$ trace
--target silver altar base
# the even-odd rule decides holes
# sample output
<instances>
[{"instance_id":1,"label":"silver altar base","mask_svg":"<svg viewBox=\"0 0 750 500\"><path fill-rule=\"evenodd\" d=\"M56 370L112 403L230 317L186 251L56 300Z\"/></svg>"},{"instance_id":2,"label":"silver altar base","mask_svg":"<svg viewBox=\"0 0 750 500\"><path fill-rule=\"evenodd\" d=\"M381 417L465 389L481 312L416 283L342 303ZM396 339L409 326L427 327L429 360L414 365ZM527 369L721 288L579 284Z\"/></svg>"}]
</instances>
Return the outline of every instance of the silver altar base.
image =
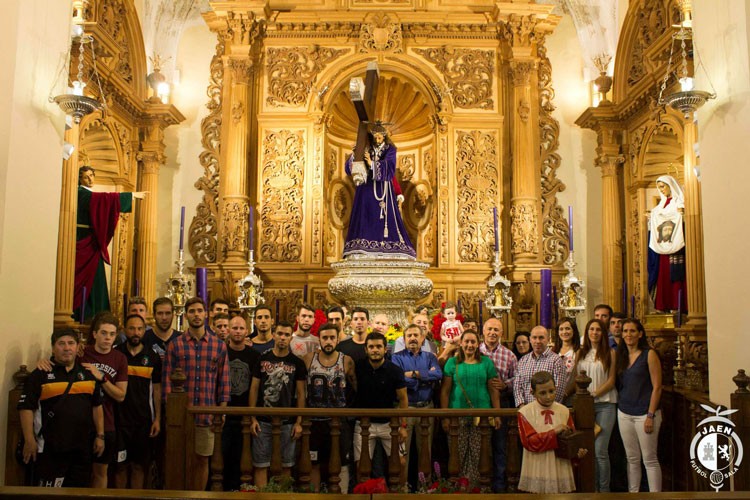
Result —
<instances>
[{"instance_id":1,"label":"silver altar base","mask_svg":"<svg viewBox=\"0 0 750 500\"><path fill-rule=\"evenodd\" d=\"M328 281L328 289L333 296L351 308L357 306L367 308L371 319L376 314L382 313L387 314L392 324L397 323L403 328L407 325L407 312L414 307L415 302L427 296L432 291L433 283L425 274L430 264L408 259L397 259L381 257L360 257L336 262L331 265L336 275Z\"/></svg>"}]
</instances>

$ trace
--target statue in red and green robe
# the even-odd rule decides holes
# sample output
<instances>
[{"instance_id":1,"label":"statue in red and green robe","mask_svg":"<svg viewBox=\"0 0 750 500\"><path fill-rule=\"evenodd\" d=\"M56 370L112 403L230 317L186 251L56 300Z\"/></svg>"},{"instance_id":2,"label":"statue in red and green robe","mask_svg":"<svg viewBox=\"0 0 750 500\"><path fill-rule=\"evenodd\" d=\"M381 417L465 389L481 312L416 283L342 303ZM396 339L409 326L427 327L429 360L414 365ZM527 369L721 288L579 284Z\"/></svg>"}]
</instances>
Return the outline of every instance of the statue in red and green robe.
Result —
<instances>
[{"instance_id":1,"label":"statue in red and green robe","mask_svg":"<svg viewBox=\"0 0 750 500\"><path fill-rule=\"evenodd\" d=\"M74 300L73 303L74 319L80 322L83 300L83 289L86 289L85 317L91 317L99 311L110 309L107 281L104 264L110 264L108 247L114 235L120 213L131 212L134 198L141 199L145 197L146 192L106 193L92 192L95 178L95 170L89 166L84 166L79 169L79 178L77 212Z\"/></svg>"}]
</instances>

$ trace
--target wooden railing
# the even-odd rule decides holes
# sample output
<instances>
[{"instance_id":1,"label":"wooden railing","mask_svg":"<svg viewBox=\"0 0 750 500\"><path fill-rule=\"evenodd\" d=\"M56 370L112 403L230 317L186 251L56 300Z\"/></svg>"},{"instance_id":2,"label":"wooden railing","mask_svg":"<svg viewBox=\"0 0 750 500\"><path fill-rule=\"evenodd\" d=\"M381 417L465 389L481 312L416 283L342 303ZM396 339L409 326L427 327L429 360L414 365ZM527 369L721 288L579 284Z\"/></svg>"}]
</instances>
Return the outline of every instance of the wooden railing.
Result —
<instances>
[{"instance_id":1,"label":"wooden railing","mask_svg":"<svg viewBox=\"0 0 750 500\"><path fill-rule=\"evenodd\" d=\"M305 491L309 490L311 465L309 453L310 426L312 417L332 417L328 489L333 493L339 493L341 462L339 447L342 419L356 418L360 421L362 441L361 454L357 477L360 482L369 478L372 468L368 445L371 418L390 418L391 450L398 450L399 425L401 417L421 417L418 432L422 432L421 449L417 450L419 471L430 477L432 465L428 441L430 418L450 419L448 439L451 451L458 449L459 419L466 417L480 417L479 430L481 437L479 468L481 488L491 487L493 467L490 417L500 417L508 432L506 473L509 492L516 491L520 475L521 454L516 409L468 409L462 410L440 409L328 409L192 407L188 405L188 397L182 386L182 377L179 373L173 380L174 391L167 398L167 450L170 457L165 470L165 486L169 489L187 489L193 453L194 418L195 414L241 417L243 444L240 466L242 482L248 482L252 476L251 445L251 416L272 418L272 450L269 478L282 473L281 428L283 419L301 416L303 432L299 443L301 448L297 464L298 486ZM576 475L578 491L594 492L594 412L593 399L587 390L590 380L585 374L577 379L578 389L573 415L576 428L584 432L586 446L591 452L580 462ZM210 482L212 491L220 491L223 486L222 426L220 418L214 418L214 451L211 459ZM393 451L389 459L387 480L391 491L400 491L401 465L398 452ZM448 477L455 480L459 477L460 466L458 453L453 452L449 454Z\"/></svg>"}]
</instances>

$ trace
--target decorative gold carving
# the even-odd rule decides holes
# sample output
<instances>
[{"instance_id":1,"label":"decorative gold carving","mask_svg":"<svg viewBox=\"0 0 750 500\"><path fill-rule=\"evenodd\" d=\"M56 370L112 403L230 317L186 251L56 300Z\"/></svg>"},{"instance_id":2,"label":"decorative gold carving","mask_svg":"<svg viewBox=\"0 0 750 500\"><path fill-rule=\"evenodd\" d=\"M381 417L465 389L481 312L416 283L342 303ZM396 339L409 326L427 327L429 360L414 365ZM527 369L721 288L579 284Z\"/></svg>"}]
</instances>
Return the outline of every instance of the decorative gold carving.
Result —
<instances>
[{"instance_id":1,"label":"decorative gold carving","mask_svg":"<svg viewBox=\"0 0 750 500\"><path fill-rule=\"evenodd\" d=\"M440 230L440 242L441 262L447 264L449 260L448 237L448 200L441 196L440 209L440 220L439 224Z\"/></svg>"},{"instance_id":2,"label":"decorative gold carving","mask_svg":"<svg viewBox=\"0 0 750 500\"><path fill-rule=\"evenodd\" d=\"M511 250L514 255L524 253L538 254L538 236L536 232L538 216L536 207L533 202L520 202L512 206L510 212L511 222L511 231L512 237Z\"/></svg>"},{"instance_id":3,"label":"decorative gold carving","mask_svg":"<svg viewBox=\"0 0 750 500\"><path fill-rule=\"evenodd\" d=\"M106 57L101 57L102 62L113 69L125 82L132 83L133 79L133 73L130 52L128 46L128 36L125 23L127 18L127 10L124 4L123 0L106 0L101 3L100 13L96 24L113 39L118 50L116 54L106 54Z\"/></svg>"},{"instance_id":4,"label":"decorative gold carving","mask_svg":"<svg viewBox=\"0 0 750 500\"><path fill-rule=\"evenodd\" d=\"M247 46L256 47L266 30L266 23L265 19L259 18L252 12L242 13L232 11L227 13L227 29L223 34L223 38L232 45L237 46Z\"/></svg>"},{"instance_id":5,"label":"decorative gold carving","mask_svg":"<svg viewBox=\"0 0 750 500\"><path fill-rule=\"evenodd\" d=\"M635 131L631 136L628 148L628 157L630 164L630 171L633 178L637 178L640 165L639 164L639 159L646 129L646 125Z\"/></svg>"},{"instance_id":6,"label":"decorative gold carving","mask_svg":"<svg viewBox=\"0 0 750 500\"><path fill-rule=\"evenodd\" d=\"M437 175L436 168L434 163L435 161L432 147L428 147L430 148L425 149L423 153L422 171L426 173L427 178L428 182L431 186L437 186Z\"/></svg>"},{"instance_id":7,"label":"decorative gold carving","mask_svg":"<svg viewBox=\"0 0 750 500\"><path fill-rule=\"evenodd\" d=\"M311 236L312 241L311 248L311 261L317 264L321 264L321 241L322 237L321 220L321 200L318 199L313 200L312 219L312 232Z\"/></svg>"},{"instance_id":8,"label":"decorative gold carving","mask_svg":"<svg viewBox=\"0 0 750 500\"><path fill-rule=\"evenodd\" d=\"M644 63L645 62L644 53L651 44L664 33L668 26L665 8L662 1L641 1L636 15L637 21L637 35L631 52L628 75L628 85L631 86L641 80L648 71Z\"/></svg>"},{"instance_id":9,"label":"decorative gold carving","mask_svg":"<svg viewBox=\"0 0 750 500\"><path fill-rule=\"evenodd\" d=\"M635 310L631 313L633 317L643 317L642 302L643 292L641 286L642 276L641 265L642 259L641 238L640 215L638 199L638 195L634 194L631 198L630 203L630 229L634 244L630 246L630 257L632 268L632 294L635 298Z\"/></svg>"},{"instance_id":10,"label":"decorative gold carving","mask_svg":"<svg viewBox=\"0 0 750 500\"><path fill-rule=\"evenodd\" d=\"M432 300L430 303L431 308L439 311L441 309L442 305L447 299L447 294L446 290L443 289L439 290L433 290L432 296Z\"/></svg>"},{"instance_id":11,"label":"decorative gold carving","mask_svg":"<svg viewBox=\"0 0 750 500\"><path fill-rule=\"evenodd\" d=\"M279 130L267 131L264 137L262 155L263 160L261 169L262 181L261 233L260 262L301 262L303 238L303 194L305 163L305 130Z\"/></svg>"},{"instance_id":12,"label":"decorative gold carving","mask_svg":"<svg viewBox=\"0 0 750 500\"><path fill-rule=\"evenodd\" d=\"M456 107L468 109L493 109L492 90L495 54L493 50L454 48L444 46L440 48L416 49L416 52L435 65L442 74L450 89L453 102Z\"/></svg>"},{"instance_id":13,"label":"decorative gold carving","mask_svg":"<svg viewBox=\"0 0 750 500\"><path fill-rule=\"evenodd\" d=\"M510 73L514 86L524 86L529 85L531 72L534 70L534 63L530 62L524 62L512 61L510 64Z\"/></svg>"},{"instance_id":14,"label":"decorative gold carving","mask_svg":"<svg viewBox=\"0 0 750 500\"><path fill-rule=\"evenodd\" d=\"M556 177L556 171L560 167L561 157L557 152L559 145L559 122L551 116L555 108L552 102L555 94L552 85L552 71L551 64L546 54L546 47L542 38L538 44L539 64L538 88L539 92L539 121L541 176L543 261L545 265L556 265L561 264L566 260L569 250L568 229L563 210L557 200L557 194L565 190L566 186Z\"/></svg>"},{"instance_id":15,"label":"decorative gold carving","mask_svg":"<svg viewBox=\"0 0 750 500\"><path fill-rule=\"evenodd\" d=\"M202 146L204 150L199 156L199 161L204 170L203 176L196 181L195 187L204 193L201 201L196 208L196 214L191 222L188 235L189 250L196 264L200 266L217 262L217 235L218 193L220 166L221 121L222 107L222 91L224 68L221 56L224 51L224 40L220 37L216 47L216 52L212 59L210 66L210 79L207 92L210 99L206 106L209 110L209 114L201 121Z\"/></svg>"},{"instance_id":16,"label":"decorative gold carving","mask_svg":"<svg viewBox=\"0 0 750 500\"><path fill-rule=\"evenodd\" d=\"M416 163L414 154L404 154L399 156L398 163L398 171L401 175L400 180L404 182L408 182L412 180L415 172L415 163Z\"/></svg>"},{"instance_id":17,"label":"decorative gold carving","mask_svg":"<svg viewBox=\"0 0 750 500\"><path fill-rule=\"evenodd\" d=\"M333 49L314 45L309 48L296 47L274 48L267 48L268 96L266 100L267 104L274 106L281 106L285 105L297 107L305 104L318 74L330 62L348 51L344 49Z\"/></svg>"},{"instance_id":18,"label":"decorative gold carving","mask_svg":"<svg viewBox=\"0 0 750 500\"><path fill-rule=\"evenodd\" d=\"M501 31L501 36L509 43L511 47L529 47L536 38L535 30L538 20L533 14L527 16L512 14L508 17L508 21L503 23L500 27Z\"/></svg>"},{"instance_id":19,"label":"decorative gold carving","mask_svg":"<svg viewBox=\"0 0 750 500\"><path fill-rule=\"evenodd\" d=\"M511 314L515 322L516 330L526 331L530 331L533 326L533 314L537 303L536 294L536 289L532 279L531 273L525 273L524 278L524 282L512 285L511 294L513 300Z\"/></svg>"},{"instance_id":20,"label":"decorative gold carving","mask_svg":"<svg viewBox=\"0 0 750 500\"><path fill-rule=\"evenodd\" d=\"M520 118L522 122L526 123L529 117L530 111L530 104L528 100L522 97L518 104L518 113Z\"/></svg>"},{"instance_id":21,"label":"decorative gold carving","mask_svg":"<svg viewBox=\"0 0 750 500\"><path fill-rule=\"evenodd\" d=\"M334 177L338 172L339 168L338 161L338 157L337 150L332 148L328 151L326 159L326 181L331 182Z\"/></svg>"},{"instance_id":22,"label":"decorative gold carving","mask_svg":"<svg viewBox=\"0 0 750 500\"><path fill-rule=\"evenodd\" d=\"M402 44L403 42L401 24L383 12L377 12L366 17L360 28L359 47L359 52L364 53L376 51L379 52L403 53Z\"/></svg>"},{"instance_id":23,"label":"decorative gold carving","mask_svg":"<svg viewBox=\"0 0 750 500\"><path fill-rule=\"evenodd\" d=\"M427 226L432 218L434 199L433 192L428 182L424 180L420 180L415 183L410 183L404 192L405 198L404 211L404 221L409 229L411 229L417 234Z\"/></svg>"},{"instance_id":24,"label":"decorative gold carving","mask_svg":"<svg viewBox=\"0 0 750 500\"><path fill-rule=\"evenodd\" d=\"M447 186L448 182L448 140L446 136L441 136L440 139L440 171L439 169L440 185L443 186Z\"/></svg>"},{"instance_id":25,"label":"decorative gold carving","mask_svg":"<svg viewBox=\"0 0 750 500\"><path fill-rule=\"evenodd\" d=\"M247 57L230 57L227 61L228 68L230 69L233 83L244 84L248 84L255 70L255 66L252 60Z\"/></svg>"},{"instance_id":26,"label":"decorative gold carving","mask_svg":"<svg viewBox=\"0 0 750 500\"><path fill-rule=\"evenodd\" d=\"M456 131L456 175L457 181L456 192L457 213L456 213L458 236L457 241L458 262L487 262L492 260L494 236L492 220L490 215L498 197L498 185L499 173L497 165L497 151L498 145L495 133L475 130L469 132L463 131Z\"/></svg>"},{"instance_id":27,"label":"decorative gold carving","mask_svg":"<svg viewBox=\"0 0 750 500\"><path fill-rule=\"evenodd\" d=\"M457 291L456 296L457 301L460 301L461 311L464 316L470 316L476 320L478 317L478 305L480 301L484 301L487 295L487 289L483 289L479 291L467 290Z\"/></svg>"},{"instance_id":28,"label":"decorative gold carving","mask_svg":"<svg viewBox=\"0 0 750 500\"><path fill-rule=\"evenodd\" d=\"M121 213L119 216L117 244L117 266L114 272L115 279L114 290L117 298L115 311L122 313L127 305L123 303L123 296L126 291L126 285L128 266L128 257L131 253L128 248L128 242L130 231L129 221L130 217L130 213Z\"/></svg>"},{"instance_id":29,"label":"decorative gold carving","mask_svg":"<svg viewBox=\"0 0 750 500\"><path fill-rule=\"evenodd\" d=\"M231 111L232 119L234 125L237 125L242 119L245 113L245 107L243 101L238 101L233 104Z\"/></svg>"},{"instance_id":30,"label":"decorative gold carving","mask_svg":"<svg viewBox=\"0 0 750 500\"><path fill-rule=\"evenodd\" d=\"M223 225L222 238L222 248L224 255L232 251L245 251L247 240L247 226L249 215L249 208L247 200L238 200L225 202L222 208Z\"/></svg>"},{"instance_id":31,"label":"decorative gold carving","mask_svg":"<svg viewBox=\"0 0 750 500\"><path fill-rule=\"evenodd\" d=\"M330 184L328 206L330 216L329 220L335 229L340 230L345 229L348 225L349 220L352 207L354 193L350 183L342 179L336 179Z\"/></svg>"}]
</instances>

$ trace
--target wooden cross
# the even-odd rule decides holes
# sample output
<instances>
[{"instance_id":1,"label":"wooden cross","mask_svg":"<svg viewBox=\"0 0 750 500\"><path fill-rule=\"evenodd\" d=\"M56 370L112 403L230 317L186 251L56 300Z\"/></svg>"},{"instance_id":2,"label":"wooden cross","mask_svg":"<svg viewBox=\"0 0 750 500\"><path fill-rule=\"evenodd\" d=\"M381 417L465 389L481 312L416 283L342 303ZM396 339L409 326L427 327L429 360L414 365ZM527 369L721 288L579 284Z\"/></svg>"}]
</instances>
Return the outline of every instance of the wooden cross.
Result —
<instances>
[{"instance_id":1,"label":"wooden cross","mask_svg":"<svg viewBox=\"0 0 750 500\"><path fill-rule=\"evenodd\" d=\"M373 61L368 63L364 82L359 78L354 78L350 80L350 97L353 103L359 119L357 135L354 153L353 162L363 162L365 150L368 140L368 124L374 122L375 110L377 95L377 90L379 79L379 70L376 62Z\"/></svg>"}]
</instances>

